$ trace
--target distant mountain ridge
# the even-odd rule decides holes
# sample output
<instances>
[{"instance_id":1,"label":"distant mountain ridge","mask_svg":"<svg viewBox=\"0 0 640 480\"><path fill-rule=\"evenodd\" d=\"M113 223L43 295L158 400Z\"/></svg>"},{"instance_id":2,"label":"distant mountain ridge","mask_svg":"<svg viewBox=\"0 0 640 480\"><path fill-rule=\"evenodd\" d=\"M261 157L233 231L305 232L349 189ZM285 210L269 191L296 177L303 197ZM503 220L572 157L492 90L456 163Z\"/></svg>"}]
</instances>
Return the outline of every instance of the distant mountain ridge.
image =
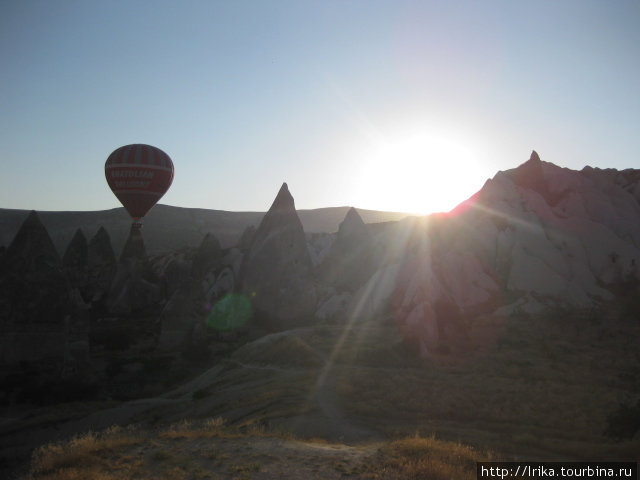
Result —
<instances>
[{"instance_id":1,"label":"distant mountain ridge","mask_svg":"<svg viewBox=\"0 0 640 480\"><path fill-rule=\"evenodd\" d=\"M147 249L150 254L156 254L187 246L196 247L207 233L213 233L219 239L223 247L234 246L246 228L251 225L257 227L266 212L240 212L178 207L159 204L154 207L144 219L143 235ZM38 211L39 216L50 235L60 255L62 255L77 229L81 228L87 238L91 237L103 226L110 235L115 253L119 254L129 234L131 219L123 207L109 210L97 211ZM335 232L351 206L301 210L297 211L305 232L310 233ZM23 221L27 218L30 210L8 209L0 209L0 246L8 246L14 237ZM399 220L408 216L408 213L357 209L365 223L376 223Z\"/></svg>"}]
</instances>

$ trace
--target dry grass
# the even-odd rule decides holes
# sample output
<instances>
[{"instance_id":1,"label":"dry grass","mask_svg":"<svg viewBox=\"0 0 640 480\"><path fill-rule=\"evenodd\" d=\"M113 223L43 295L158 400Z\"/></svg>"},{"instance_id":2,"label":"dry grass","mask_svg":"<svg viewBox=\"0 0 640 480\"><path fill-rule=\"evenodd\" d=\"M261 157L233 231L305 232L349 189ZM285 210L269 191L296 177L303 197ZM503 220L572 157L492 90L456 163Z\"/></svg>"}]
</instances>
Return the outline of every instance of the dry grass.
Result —
<instances>
[{"instance_id":1,"label":"dry grass","mask_svg":"<svg viewBox=\"0 0 640 480\"><path fill-rule=\"evenodd\" d=\"M489 461L490 457L477 451L471 447L457 443L441 441L434 438L416 437L394 441L382 448L382 458L374 470L385 473L386 478L418 479L441 480L474 480L476 476L476 461Z\"/></svg>"},{"instance_id":2,"label":"dry grass","mask_svg":"<svg viewBox=\"0 0 640 480\"><path fill-rule=\"evenodd\" d=\"M361 460L355 460L353 448L327 443L327 448L307 447L310 443L278 437L262 432L241 433L236 429L224 426L220 419L213 419L203 422L178 422L158 432L113 427L101 433L89 432L63 443L45 445L33 453L30 475L23 480L149 480L162 479L177 480L215 478L234 478L248 480L258 475L268 478L280 478L277 472L287 471L288 478L297 478L296 471L308 478L322 478L399 479L464 480L474 478L475 462L489 459L470 447L458 443L446 442L431 438L414 437L388 443L377 450L364 446L359 452ZM271 444L268 454L255 447L258 440ZM276 455L286 442L288 450L287 455ZM335 453L344 451L343 457Z\"/></svg>"},{"instance_id":3,"label":"dry grass","mask_svg":"<svg viewBox=\"0 0 640 480\"><path fill-rule=\"evenodd\" d=\"M77 436L65 443L56 443L44 445L35 450L32 456L31 473L34 478L54 478L67 479L82 478L77 476L83 471L102 471L107 464L104 456L111 452L135 445L143 441L144 437L133 428L123 428L114 426L100 433L88 432L81 436ZM106 474L94 478L111 478ZM65 476L59 476L61 471L66 471Z\"/></svg>"},{"instance_id":4,"label":"dry grass","mask_svg":"<svg viewBox=\"0 0 640 480\"><path fill-rule=\"evenodd\" d=\"M123 428L114 426L102 432L88 432L64 442L47 444L36 449L32 455L29 475L23 480L70 480L83 479L92 480L139 479L143 480L162 479L176 480L206 478L219 478L210 476L211 471L224 470L235 478L250 478L250 473L260 470L257 462L235 462L231 464L232 455L217 448L216 442L232 442L248 438L277 437L280 442L288 436L266 432L258 426L249 426L242 431L238 428L226 426L220 417L200 421L183 420L154 432L131 427Z\"/></svg>"},{"instance_id":5,"label":"dry grass","mask_svg":"<svg viewBox=\"0 0 640 480\"><path fill-rule=\"evenodd\" d=\"M196 422L185 420L173 424L158 433L157 437L161 439L176 439L185 438L192 439L216 437L226 435L230 435L232 431L224 427L224 423L221 418L217 417L216 418L208 419L203 422Z\"/></svg>"}]
</instances>

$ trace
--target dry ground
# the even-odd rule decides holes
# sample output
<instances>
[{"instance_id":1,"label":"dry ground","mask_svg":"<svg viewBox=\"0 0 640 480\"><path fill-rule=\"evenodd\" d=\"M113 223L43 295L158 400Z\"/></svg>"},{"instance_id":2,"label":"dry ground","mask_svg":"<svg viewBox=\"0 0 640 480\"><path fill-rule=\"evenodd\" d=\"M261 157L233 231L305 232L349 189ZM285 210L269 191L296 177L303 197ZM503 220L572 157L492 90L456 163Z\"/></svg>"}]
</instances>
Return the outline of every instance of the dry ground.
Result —
<instances>
[{"instance_id":1,"label":"dry ground","mask_svg":"<svg viewBox=\"0 0 640 480\"><path fill-rule=\"evenodd\" d=\"M491 459L463 445L439 441L432 438L411 438L394 442L351 445L332 443L321 440L302 440L255 431L243 434L237 430L224 427L220 419L196 423L183 422L154 432L146 430L113 427L99 434L89 433L74 438L67 442L42 446L34 452L30 472L22 480L55 480L167 479L171 480L206 479L270 480L275 479L386 479L427 478L434 480L456 479L462 480L475 478L475 461Z\"/></svg>"}]
</instances>

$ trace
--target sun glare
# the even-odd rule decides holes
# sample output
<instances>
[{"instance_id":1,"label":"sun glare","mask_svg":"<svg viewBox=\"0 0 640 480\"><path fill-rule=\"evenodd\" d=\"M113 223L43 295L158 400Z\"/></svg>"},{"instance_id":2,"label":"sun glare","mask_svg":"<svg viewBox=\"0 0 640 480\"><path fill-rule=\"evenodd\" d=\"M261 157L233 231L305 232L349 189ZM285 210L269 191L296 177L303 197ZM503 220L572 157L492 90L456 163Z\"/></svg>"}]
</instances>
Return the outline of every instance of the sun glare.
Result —
<instances>
[{"instance_id":1,"label":"sun glare","mask_svg":"<svg viewBox=\"0 0 640 480\"><path fill-rule=\"evenodd\" d=\"M485 180L482 171L479 158L475 158L473 151L453 136L435 132L419 132L391 139L382 140L371 146L362 159L357 198L361 207L381 210L402 211L420 214L449 211L477 191Z\"/></svg>"}]
</instances>

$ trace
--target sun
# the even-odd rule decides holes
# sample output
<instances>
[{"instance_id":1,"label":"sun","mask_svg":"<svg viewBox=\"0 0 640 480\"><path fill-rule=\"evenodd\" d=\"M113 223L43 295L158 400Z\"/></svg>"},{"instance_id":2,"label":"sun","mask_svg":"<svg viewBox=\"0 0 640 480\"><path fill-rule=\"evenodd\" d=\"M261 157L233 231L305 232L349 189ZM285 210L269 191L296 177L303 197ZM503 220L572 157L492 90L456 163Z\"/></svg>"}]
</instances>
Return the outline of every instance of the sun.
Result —
<instances>
[{"instance_id":1,"label":"sun","mask_svg":"<svg viewBox=\"0 0 640 480\"><path fill-rule=\"evenodd\" d=\"M372 143L361 158L356 197L361 208L424 214L449 211L477 191L484 181L480 159L474 157L474 151L453 135L432 130L414 132L389 139L381 139Z\"/></svg>"}]
</instances>

